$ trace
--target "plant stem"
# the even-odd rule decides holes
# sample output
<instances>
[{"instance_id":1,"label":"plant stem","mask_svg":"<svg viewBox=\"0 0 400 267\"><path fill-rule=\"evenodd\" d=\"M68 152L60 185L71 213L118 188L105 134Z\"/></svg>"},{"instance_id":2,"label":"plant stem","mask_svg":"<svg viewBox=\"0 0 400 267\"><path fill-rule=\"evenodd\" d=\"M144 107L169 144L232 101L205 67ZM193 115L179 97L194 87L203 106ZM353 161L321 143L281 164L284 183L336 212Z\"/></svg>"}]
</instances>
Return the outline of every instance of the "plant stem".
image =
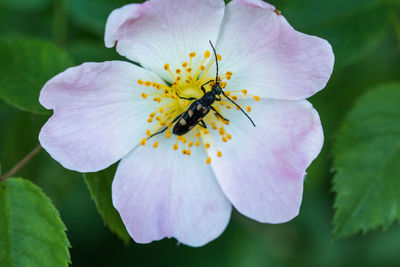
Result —
<instances>
[{"instance_id":1,"label":"plant stem","mask_svg":"<svg viewBox=\"0 0 400 267\"><path fill-rule=\"evenodd\" d=\"M21 169L34 157L41 151L42 147L39 145L38 145L27 155L10 170L4 175L0 177L0 182L2 182L6 179L13 176L14 175Z\"/></svg>"}]
</instances>

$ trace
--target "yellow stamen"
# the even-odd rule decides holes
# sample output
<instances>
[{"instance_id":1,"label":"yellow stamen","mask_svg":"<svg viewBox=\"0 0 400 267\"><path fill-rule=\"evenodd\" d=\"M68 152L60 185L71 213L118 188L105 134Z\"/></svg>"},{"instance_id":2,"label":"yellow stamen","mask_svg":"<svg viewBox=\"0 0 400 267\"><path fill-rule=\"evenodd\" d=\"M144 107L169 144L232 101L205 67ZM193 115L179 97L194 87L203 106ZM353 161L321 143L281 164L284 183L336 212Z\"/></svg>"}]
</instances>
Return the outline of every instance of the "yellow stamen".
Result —
<instances>
[{"instance_id":1,"label":"yellow stamen","mask_svg":"<svg viewBox=\"0 0 400 267\"><path fill-rule=\"evenodd\" d=\"M145 147L147 139L145 138L143 138L140 143L143 147L144 145Z\"/></svg>"},{"instance_id":2,"label":"yellow stamen","mask_svg":"<svg viewBox=\"0 0 400 267\"><path fill-rule=\"evenodd\" d=\"M207 157L206 162L208 164L212 163L211 162L211 158L209 157Z\"/></svg>"},{"instance_id":3,"label":"yellow stamen","mask_svg":"<svg viewBox=\"0 0 400 267\"><path fill-rule=\"evenodd\" d=\"M159 146L159 142L157 140L153 145L154 148L157 148Z\"/></svg>"}]
</instances>

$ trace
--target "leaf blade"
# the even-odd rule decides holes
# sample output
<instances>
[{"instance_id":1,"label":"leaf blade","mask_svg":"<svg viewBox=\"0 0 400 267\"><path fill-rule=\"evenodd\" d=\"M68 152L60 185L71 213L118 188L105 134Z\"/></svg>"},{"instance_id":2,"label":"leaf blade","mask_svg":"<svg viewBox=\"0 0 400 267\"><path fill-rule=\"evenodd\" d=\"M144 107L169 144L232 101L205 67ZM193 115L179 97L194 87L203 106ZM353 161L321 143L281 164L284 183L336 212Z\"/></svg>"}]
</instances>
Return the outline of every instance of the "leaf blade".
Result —
<instances>
[{"instance_id":1,"label":"leaf blade","mask_svg":"<svg viewBox=\"0 0 400 267\"><path fill-rule=\"evenodd\" d=\"M88 173L84 174L84 178L89 190L90 194L96 205L96 207L104 222L110 229L114 233L118 236L123 240L125 244L129 244L130 237L121 219L119 214L112 204L111 195L111 186L115 171L115 165L105 170L95 173Z\"/></svg>"},{"instance_id":2,"label":"leaf blade","mask_svg":"<svg viewBox=\"0 0 400 267\"><path fill-rule=\"evenodd\" d=\"M66 229L59 216L58 212L47 197L43 193L40 188L28 181L20 178L10 178L0 183L0 265L5 267L24 266L67 266L70 261L69 249L70 245L65 233Z\"/></svg>"},{"instance_id":3,"label":"leaf blade","mask_svg":"<svg viewBox=\"0 0 400 267\"><path fill-rule=\"evenodd\" d=\"M334 229L333 233L334 237L345 237L360 231L365 232L380 226L387 228L395 221L400 219L400 197L397 191L400 186L400 166L395 162L400 162L400 117L400 83L381 86L371 90L359 98L355 106L348 115L339 130L334 147L334 167L337 172L335 176L333 189L336 193L335 204Z\"/></svg>"},{"instance_id":4,"label":"leaf blade","mask_svg":"<svg viewBox=\"0 0 400 267\"><path fill-rule=\"evenodd\" d=\"M11 42L0 42L0 52L2 55L0 58L0 64L3 68L0 68L0 97L9 104L22 110L38 114L50 114L50 112L44 109L39 103L39 93L45 82L60 72L73 65L72 61L68 54L51 43L37 40L19 40Z\"/></svg>"}]
</instances>

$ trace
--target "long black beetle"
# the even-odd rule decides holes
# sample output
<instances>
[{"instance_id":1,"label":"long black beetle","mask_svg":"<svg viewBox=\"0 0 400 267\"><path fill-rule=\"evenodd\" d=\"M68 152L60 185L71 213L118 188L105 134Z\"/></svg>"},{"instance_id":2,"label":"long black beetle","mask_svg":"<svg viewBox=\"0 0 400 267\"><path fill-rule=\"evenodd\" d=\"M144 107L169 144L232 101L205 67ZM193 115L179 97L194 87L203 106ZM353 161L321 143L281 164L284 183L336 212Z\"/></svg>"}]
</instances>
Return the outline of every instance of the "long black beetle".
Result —
<instances>
[{"instance_id":1,"label":"long black beetle","mask_svg":"<svg viewBox=\"0 0 400 267\"><path fill-rule=\"evenodd\" d=\"M211 105L216 101L222 101L221 94L231 102L239 109L244 113L246 117L250 120L254 127L256 126L253 121L243 109L230 98L225 94L220 85L220 82L218 76L218 59L216 51L211 41L209 41L214 53L215 58L216 62L216 77L215 82L212 86L211 91L207 92L203 87L214 80L211 80L202 85L201 89L204 95L199 99L192 97L188 98L179 96L177 92L176 94L179 98L191 101L194 100L187 110L182 113L175 118L170 124L176 123L173 128L172 133L179 136L183 135L187 133L197 125L199 125L206 129L207 127L203 119L211 110L215 112L215 114L225 121L230 121L224 117ZM168 126L164 127L164 128L148 137L147 139L164 132L168 129Z\"/></svg>"}]
</instances>

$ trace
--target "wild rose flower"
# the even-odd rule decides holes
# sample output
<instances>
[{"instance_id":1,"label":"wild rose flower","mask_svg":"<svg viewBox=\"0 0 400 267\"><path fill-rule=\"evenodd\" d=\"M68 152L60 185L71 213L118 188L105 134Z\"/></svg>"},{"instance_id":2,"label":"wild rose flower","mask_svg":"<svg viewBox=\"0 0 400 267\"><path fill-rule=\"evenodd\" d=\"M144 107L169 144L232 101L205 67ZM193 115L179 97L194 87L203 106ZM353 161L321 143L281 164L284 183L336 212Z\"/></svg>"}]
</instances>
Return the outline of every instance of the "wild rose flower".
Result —
<instances>
[{"instance_id":1,"label":"wild rose flower","mask_svg":"<svg viewBox=\"0 0 400 267\"><path fill-rule=\"evenodd\" d=\"M332 72L334 58L331 47L325 40L298 32L291 27L283 16L271 5L259 0L233 0L226 7L223 0L151 0L141 4L131 4L113 11L108 19L105 34L106 47L116 46L118 53L139 64L117 61L84 64L69 69L48 81L41 92L40 103L48 109L54 109L54 114L44 126L39 137L42 146L66 168L82 172L97 172L120 160L112 187L112 200L133 239L141 244L171 236L189 246L201 246L219 236L229 222L232 205L242 214L260 222L281 223L289 221L298 214L302 198L303 182L306 169L319 153L323 143L323 132L318 114L306 99L325 87ZM204 119L207 130L198 125L183 137L171 134L172 120L187 109L191 101L181 99L177 96L202 98L201 85L215 78L215 62L209 41L215 44L219 57L220 83L226 93L242 107L254 120L256 127L224 97L213 105L230 123L210 112ZM170 128L165 133L146 139L166 126ZM212 81L205 88L210 90Z\"/></svg>"}]
</instances>

